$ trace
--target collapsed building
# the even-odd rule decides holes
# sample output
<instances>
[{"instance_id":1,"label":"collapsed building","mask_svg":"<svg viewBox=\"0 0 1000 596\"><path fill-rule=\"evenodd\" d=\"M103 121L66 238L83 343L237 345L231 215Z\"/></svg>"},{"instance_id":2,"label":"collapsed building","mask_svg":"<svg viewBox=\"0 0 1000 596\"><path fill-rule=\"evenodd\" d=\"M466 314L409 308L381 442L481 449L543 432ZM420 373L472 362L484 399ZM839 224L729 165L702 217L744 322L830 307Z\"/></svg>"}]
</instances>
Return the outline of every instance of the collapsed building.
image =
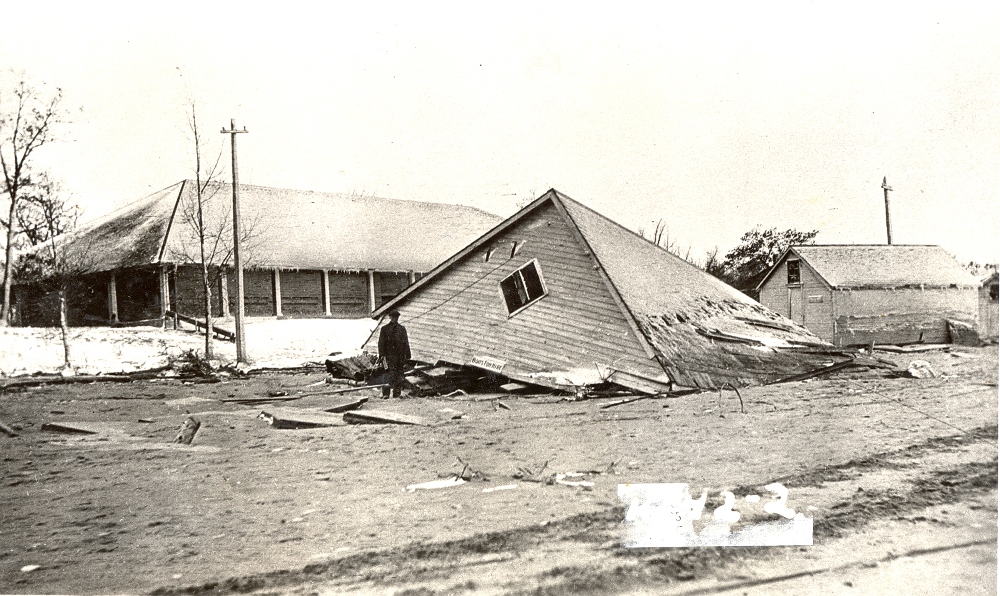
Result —
<instances>
[{"instance_id":1,"label":"collapsed building","mask_svg":"<svg viewBox=\"0 0 1000 596\"><path fill-rule=\"evenodd\" d=\"M980 282L939 246L921 245L801 245L787 249L758 286L761 304L805 326L822 339L838 346L917 343L950 343L956 324L973 331L977 324Z\"/></svg>"},{"instance_id":2,"label":"collapsed building","mask_svg":"<svg viewBox=\"0 0 1000 596\"><path fill-rule=\"evenodd\" d=\"M414 361L469 367L524 383L559 388L610 383L651 394L686 388L718 388L765 384L812 371L851 357L829 353L830 345L800 325L777 314L682 259L553 189L457 252L372 314L381 321L363 348L368 352L376 352L379 329L387 320L386 313L398 310L409 334Z\"/></svg>"},{"instance_id":3,"label":"collapsed building","mask_svg":"<svg viewBox=\"0 0 1000 596\"><path fill-rule=\"evenodd\" d=\"M363 318L441 261L500 221L500 217L466 206L284 189L240 184L241 218L246 315L253 317L310 317ZM60 254L76 274L68 302L70 324L162 324L171 312L199 318L205 310L195 181L186 180L150 195L88 225L59 241ZM236 308L236 281L232 271L232 185L212 182L202 192L202 219L212 286L213 316L226 316ZM58 305L50 287L43 284L15 286L17 325L58 325Z\"/></svg>"}]
</instances>

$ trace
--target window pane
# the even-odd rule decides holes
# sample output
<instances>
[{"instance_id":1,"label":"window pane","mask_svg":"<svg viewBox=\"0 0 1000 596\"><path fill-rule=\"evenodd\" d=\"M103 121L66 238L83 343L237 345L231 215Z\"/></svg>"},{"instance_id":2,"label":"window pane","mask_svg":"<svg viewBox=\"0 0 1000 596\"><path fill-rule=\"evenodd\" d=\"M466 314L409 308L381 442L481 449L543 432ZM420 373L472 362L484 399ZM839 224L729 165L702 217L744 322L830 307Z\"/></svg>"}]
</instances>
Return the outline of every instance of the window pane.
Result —
<instances>
[{"instance_id":1,"label":"window pane","mask_svg":"<svg viewBox=\"0 0 1000 596\"><path fill-rule=\"evenodd\" d=\"M516 284L514 280L517 274L506 278L499 283L506 303L507 309L509 313L515 311L523 304L519 299Z\"/></svg>"},{"instance_id":2,"label":"window pane","mask_svg":"<svg viewBox=\"0 0 1000 596\"><path fill-rule=\"evenodd\" d=\"M800 265L799 261L787 261L787 283L800 283Z\"/></svg>"},{"instance_id":3,"label":"window pane","mask_svg":"<svg viewBox=\"0 0 1000 596\"><path fill-rule=\"evenodd\" d=\"M512 277L515 283L518 296L521 305L526 304L529 300L526 288L520 271L513 273Z\"/></svg>"},{"instance_id":4,"label":"window pane","mask_svg":"<svg viewBox=\"0 0 1000 596\"><path fill-rule=\"evenodd\" d=\"M541 297L544 293L544 289L534 263L531 263L521 270L529 301Z\"/></svg>"}]
</instances>

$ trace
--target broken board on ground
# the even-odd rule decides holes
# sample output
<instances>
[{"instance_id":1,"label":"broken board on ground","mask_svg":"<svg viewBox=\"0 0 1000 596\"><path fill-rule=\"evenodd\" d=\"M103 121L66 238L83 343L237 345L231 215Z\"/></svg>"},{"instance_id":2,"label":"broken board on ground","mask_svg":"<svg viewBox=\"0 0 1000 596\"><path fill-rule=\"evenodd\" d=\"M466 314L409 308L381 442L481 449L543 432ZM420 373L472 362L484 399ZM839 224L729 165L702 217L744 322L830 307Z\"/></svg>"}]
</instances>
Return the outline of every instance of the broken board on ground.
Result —
<instances>
[{"instance_id":1,"label":"broken board on ground","mask_svg":"<svg viewBox=\"0 0 1000 596\"><path fill-rule=\"evenodd\" d=\"M94 421L89 422L65 421L63 422L49 422L42 424L41 429L43 431L70 434L87 435L110 434L125 434L125 427L127 423Z\"/></svg>"},{"instance_id":2,"label":"broken board on ground","mask_svg":"<svg viewBox=\"0 0 1000 596\"><path fill-rule=\"evenodd\" d=\"M429 420L419 417L391 412L367 410L347 411L343 415L344 422L351 424L392 424L415 425L429 425Z\"/></svg>"},{"instance_id":3,"label":"broken board on ground","mask_svg":"<svg viewBox=\"0 0 1000 596\"><path fill-rule=\"evenodd\" d=\"M327 407L322 407L323 411L333 413L341 413L361 408L368 400L370 398L364 397L361 398Z\"/></svg>"},{"instance_id":4,"label":"broken board on ground","mask_svg":"<svg viewBox=\"0 0 1000 596\"><path fill-rule=\"evenodd\" d=\"M346 424L341 416L318 410L310 410L295 408L271 408L266 411L262 411L258 417L268 422L275 429L300 429L337 426L342 426Z\"/></svg>"}]
</instances>

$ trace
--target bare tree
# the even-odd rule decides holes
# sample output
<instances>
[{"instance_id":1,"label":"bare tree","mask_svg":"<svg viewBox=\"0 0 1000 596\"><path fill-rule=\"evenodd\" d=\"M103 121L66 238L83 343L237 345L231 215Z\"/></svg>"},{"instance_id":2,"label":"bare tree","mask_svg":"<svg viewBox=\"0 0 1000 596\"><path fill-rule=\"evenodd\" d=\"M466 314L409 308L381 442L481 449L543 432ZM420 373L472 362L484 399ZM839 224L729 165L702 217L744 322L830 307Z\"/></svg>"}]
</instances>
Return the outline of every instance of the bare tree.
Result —
<instances>
[{"instance_id":1,"label":"bare tree","mask_svg":"<svg viewBox=\"0 0 1000 596\"><path fill-rule=\"evenodd\" d=\"M189 122L195 145L196 179L193 201L181 202L180 214L187 227L192 233L191 241L183 237L180 242L181 258L186 263L200 265L201 283L204 295L203 314L206 326L205 333L205 356L208 360L214 357L212 341L212 289L219 287L225 270L233 260L232 205L228 200L212 200L224 186L218 179L222 148L209 167L203 166L202 157L203 148L196 118L196 105L192 102ZM241 218L241 244L245 251L244 266L253 261L255 231L260 218L251 213L248 218Z\"/></svg>"},{"instance_id":2,"label":"bare tree","mask_svg":"<svg viewBox=\"0 0 1000 596\"><path fill-rule=\"evenodd\" d=\"M197 262L201 264L201 279L204 296L205 344L205 358L210 360L214 357L212 341L212 285L209 273L209 262L206 256L212 250L206 244L212 240L205 223L205 202L214 195L218 187L213 182L218 173L218 167L222 154L221 149L215 161L208 169L203 171L201 156L202 148L196 116L196 104L191 102L190 127L194 139L196 167L195 172L195 205L184 205L184 218L194 231L198 246Z\"/></svg>"},{"instance_id":3,"label":"bare tree","mask_svg":"<svg viewBox=\"0 0 1000 596\"><path fill-rule=\"evenodd\" d=\"M80 214L78 206L71 205L63 198L60 188L44 173L37 176L30 192L23 193L17 216L18 224L26 241L32 248L21 255L17 265L17 278L42 285L54 284L58 298L59 322L64 352L64 368L72 371L72 362L68 328L69 296L74 285L87 270L93 255L90 250L78 243L71 251L67 249L71 242Z\"/></svg>"},{"instance_id":4,"label":"bare tree","mask_svg":"<svg viewBox=\"0 0 1000 596\"><path fill-rule=\"evenodd\" d=\"M648 235L644 227L639 227L637 231L639 235L672 254L692 264L699 265L692 258L692 248L689 244L687 247L682 247L676 239L671 237L670 232L665 220L661 218L657 222L651 235Z\"/></svg>"},{"instance_id":5,"label":"bare tree","mask_svg":"<svg viewBox=\"0 0 1000 596\"><path fill-rule=\"evenodd\" d=\"M42 94L28 83L23 76L8 94L0 95L0 165L3 171L3 189L5 198L9 203L7 221L0 219L0 223L6 230L6 238L2 306L0 310L0 327L9 325L14 251L18 229L17 212L24 195L33 185L30 162L35 151L52 139L52 128L64 119L64 113L61 108L62 92L58 89L50 96Z\"/></svg>"}]
</instances>

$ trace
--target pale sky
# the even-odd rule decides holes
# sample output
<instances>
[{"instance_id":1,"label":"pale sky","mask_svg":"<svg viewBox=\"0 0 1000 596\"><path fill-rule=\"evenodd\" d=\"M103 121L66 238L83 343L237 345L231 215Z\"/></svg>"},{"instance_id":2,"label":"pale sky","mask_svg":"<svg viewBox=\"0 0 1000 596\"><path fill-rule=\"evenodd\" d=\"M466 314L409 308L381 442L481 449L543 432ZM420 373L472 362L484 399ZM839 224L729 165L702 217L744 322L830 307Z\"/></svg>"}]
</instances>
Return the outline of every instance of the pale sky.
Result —
<instances>
[{"instance_id":1,"label":"pale sky","mask_svg":"<svg viewBox=\"0 0 1000 596\"><path fill-rule=\"evenodd\" d=\"M504 216L552 187L633 229L665 219L673 238L699 255L716 245L725 253L753 226L819 230L822 243L884 243L883 175L890 181L895 243L940 244L963 260L998 262L1000 183L1000 11L991 3L913 7L906 3L685 3L653 9L641 4L595 10L575 3L472 8L468 2L415 7L404 4L272 4L272 8L173 3L88 4L66 8L41 4L5 7L0 69L24 71L33 81L63 88L72 116L56 142L39 153L36 164L50 169L91 219L191 176L194 159L187 119L190 98L196 101L201 132L219 153L231 117L251 132L239 138L240 178L243 183L472 205Z\"/></svg>"}]
</instances>

